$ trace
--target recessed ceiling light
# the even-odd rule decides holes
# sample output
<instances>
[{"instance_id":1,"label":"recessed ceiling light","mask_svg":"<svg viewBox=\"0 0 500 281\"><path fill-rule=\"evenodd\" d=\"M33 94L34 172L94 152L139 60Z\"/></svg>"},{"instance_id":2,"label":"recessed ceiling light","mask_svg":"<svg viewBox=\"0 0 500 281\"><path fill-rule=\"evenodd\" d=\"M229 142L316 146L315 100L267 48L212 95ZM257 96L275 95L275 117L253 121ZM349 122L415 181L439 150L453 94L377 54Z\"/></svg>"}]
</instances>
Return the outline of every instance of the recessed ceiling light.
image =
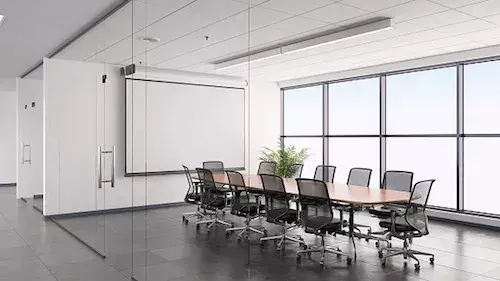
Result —
<instances>
[{"instance_id":1,"label":"recessed ceiling light","mask_svg":"<svg viewBox=\"0 0 500 281\"><path fill-rule=\"evenodd\" d=\"M0 13L0 27L4 19L4 15L1 15Z\"/></svg>"},{"instance_id":2,"label":"recessed ceiling light","mask_svg":"<svg viewBox=\"0 0 500 281\"><path fill-rule=\"evenodd\" d=\"M160 38L156 37L148 36L142 36L138 38L139 40L144 41L148 43L156 43L160 42Z\"/></svg>"}]
</instances>

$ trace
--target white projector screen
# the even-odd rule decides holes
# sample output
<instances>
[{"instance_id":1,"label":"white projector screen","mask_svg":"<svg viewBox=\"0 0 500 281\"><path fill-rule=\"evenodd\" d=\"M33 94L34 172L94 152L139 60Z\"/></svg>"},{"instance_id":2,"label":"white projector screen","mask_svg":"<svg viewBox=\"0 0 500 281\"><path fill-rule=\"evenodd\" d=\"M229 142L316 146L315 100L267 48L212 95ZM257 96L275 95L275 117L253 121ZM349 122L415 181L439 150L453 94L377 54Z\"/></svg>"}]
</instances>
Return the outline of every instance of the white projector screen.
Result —
<instances>
[{"instance_id":1,"label":"white projector screen","mask_svg":"<svg viewBox=\"0 0 500 281\"><path fill-rule=\"evenodd\" d=\"M245 104L245 90L241 88L142 80L126 78L126 175L163 174L182 172L182 164L191 169L201 166L203 161L219 160L224 162L225 167L236 169L244 167L245 124L244 120Z\"/></svg>"}]
</instances>

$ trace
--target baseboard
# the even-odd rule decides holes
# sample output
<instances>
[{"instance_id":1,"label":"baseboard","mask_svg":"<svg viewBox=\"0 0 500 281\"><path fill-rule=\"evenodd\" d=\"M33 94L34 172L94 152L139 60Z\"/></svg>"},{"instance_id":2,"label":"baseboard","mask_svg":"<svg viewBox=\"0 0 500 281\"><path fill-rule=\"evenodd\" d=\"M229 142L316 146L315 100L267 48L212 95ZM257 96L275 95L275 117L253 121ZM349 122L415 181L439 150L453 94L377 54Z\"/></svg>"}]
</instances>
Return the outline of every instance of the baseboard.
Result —
<instances>
[{"instance_id":1,"label":"baseboard","mask_svg":"<svg viewBox=\"0 0 500 281\"><path fill-rule=\"evenodd\" d=\"M442 221L449 222L477 227L486 228L484 229L500 230L500 220L498 219L481 216L474 215L470 214L464 214L452 212L437 210L433 210L427 209L427 214L430 220Z\"/></svg>"},{"instance_id":2,"label":"baseboard","mask_svg":"<svg viewBox=\"0 0 500 281\"><path fill-rule=\"evenodd\" d=\"M0 187L10 187L17 186L17 183L0 183Z\"/></svg>"},{"instance_id":3,"label":"baseboard","mask_svg":"<svg viewBox=\"0 0 500 281\"><path fill-rule=\"evenodd\" d=\"M49 215L45 217L53 219L60 219L76 217L99 215L118 213L126 212L139 211L154 209L157 209L174 207L191 205L182 201L183 202L178 202L159 204L140 206L111 209L103 210L90 211L74 213L55 215Z\"/></svg>"}]
</instances>

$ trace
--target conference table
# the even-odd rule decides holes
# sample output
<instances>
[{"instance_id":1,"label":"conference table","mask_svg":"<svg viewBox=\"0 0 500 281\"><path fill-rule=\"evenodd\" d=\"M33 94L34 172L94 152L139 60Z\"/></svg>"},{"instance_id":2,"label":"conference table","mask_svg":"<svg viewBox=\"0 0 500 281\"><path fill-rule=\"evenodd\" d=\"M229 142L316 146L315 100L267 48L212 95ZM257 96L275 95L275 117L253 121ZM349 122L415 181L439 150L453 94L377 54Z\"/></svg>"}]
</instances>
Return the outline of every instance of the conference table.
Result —
<instances>
[{"instance_id":1,"label":"conference table","mask_svg":"<svg viewBox=\"0 0 500 281\"><path fill-rule=\"evenodd\" d=\"M354 261L356 258L356 247L354 239L354 206L365 206L382 205L398 203L406 203L409 201L411 193L407 192L385 189L364 187L337 183L326 182L330 199L333 201L350 205L349 212L349 232L348 234L352 240L354 248ZM245 182L245 187L251 190L259 191L263 191L263 187L261 179L259 175L249 174L242 174ZM291 195L299 195L297 183L295 179L289 178L283 178L286 192ZM229 181L225 173L214 173L213 176L215 183L230 185ZM369 238L368 236L361 234L362 237Z\"/></svg>"}]
</instances>

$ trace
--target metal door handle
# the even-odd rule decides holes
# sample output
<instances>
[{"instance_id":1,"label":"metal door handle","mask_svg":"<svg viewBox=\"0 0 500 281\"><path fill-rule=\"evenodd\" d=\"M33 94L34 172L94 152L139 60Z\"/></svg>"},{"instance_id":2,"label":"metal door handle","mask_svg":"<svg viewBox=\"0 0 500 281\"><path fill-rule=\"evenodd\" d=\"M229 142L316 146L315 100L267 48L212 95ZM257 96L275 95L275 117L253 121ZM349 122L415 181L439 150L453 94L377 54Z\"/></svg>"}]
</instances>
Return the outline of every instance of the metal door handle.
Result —
<instances>
[{"instance_id":1,"label":"metal door handle","mask_svg":"<svg viewBox=\"0 0 500 281\"><path fill-rule=\"evenodd\" d=\"M116 164L115 153L116 148L117 147L113 146L112 151L112 163L111 180L111 187L114 188L115 186L115 166L116 168L115 162Z\"/></svg>"},{"instance_id":2,"label":"metal door handle","mask_svg":"<svg viewBox=\"0 0 500 281\"><path fill-rule=\"evenodd\" d=\"M100 146L98 146L97 149L97 159L98 177L98 188L101 189L102 187L102 166L101 168L102 160L101 158L102 154L102 150Z\"/></svg>"},{"instance_id":3,"label":"metal door handle","mask_svg":"<svg viewBox=\"0 0 500 281\"><path fill-rule=\"evenodd\" d=\"M23 164L24 166L25 161L24 146L25 148L24 143L25 142L21 142L22 150L21 160L21 164Z\"/></svg>"}]
</instances>

